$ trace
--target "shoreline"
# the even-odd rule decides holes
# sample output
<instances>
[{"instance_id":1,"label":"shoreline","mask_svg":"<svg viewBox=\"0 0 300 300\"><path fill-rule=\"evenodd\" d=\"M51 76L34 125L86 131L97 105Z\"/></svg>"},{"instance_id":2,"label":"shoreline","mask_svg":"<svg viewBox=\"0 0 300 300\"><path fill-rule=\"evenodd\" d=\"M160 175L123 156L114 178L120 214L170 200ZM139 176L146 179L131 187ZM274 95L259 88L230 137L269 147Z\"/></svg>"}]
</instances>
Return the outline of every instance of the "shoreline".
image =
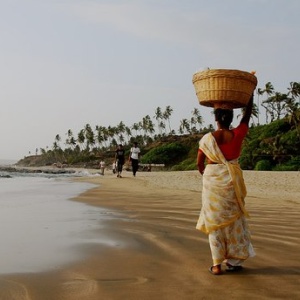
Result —
<instances>
[{"instance_id":1,"label":"shoreline","mask_svg":"<svg viewBox=\"0 0 300 300\"><path fill-rule=\"evenodd\" d=\"M300 172L267 172L243 171L249 195L246 199L247 207L252 217L249 221L253 243L257 256L246 261L244 272L237 274L225 274L220 277L213 276L207 271L211 264L211 258L207 237L195 229L201 205L201 178L197 171L185 171L181 172L138 172L135 179L130 172L125 172L121 180L111 173L103 176L78 178L73 180L93 183L97 185L72 200L104 208L107 218L99 229L99 233L112 237L116 242L111 245L92 243L83 244L80 248L88 254L86 259L53 272L33 274L16 274L0 276L0 299L67 299L128 299L217 299L221 292L224 299L269 299L280 298L295 299L300 297L300 274L299 267L300 250L298 229L300 224L300 190L299 186Z\"/></svg>"}]
</instances>

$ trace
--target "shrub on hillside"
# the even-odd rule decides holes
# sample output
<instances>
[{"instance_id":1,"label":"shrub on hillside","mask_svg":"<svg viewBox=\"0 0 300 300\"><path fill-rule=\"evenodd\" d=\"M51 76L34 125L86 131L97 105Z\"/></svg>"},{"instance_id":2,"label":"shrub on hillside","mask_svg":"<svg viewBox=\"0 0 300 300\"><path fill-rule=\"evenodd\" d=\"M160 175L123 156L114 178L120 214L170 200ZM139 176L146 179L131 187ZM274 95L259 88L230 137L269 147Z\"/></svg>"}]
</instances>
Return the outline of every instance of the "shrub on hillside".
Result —
<instances>
[{"instance_id":1,"label":"shrub on hillside","mask_svg":"<svg viewBox=\"0 0 300 300\"><path fill-rule=\"evenodd\" d=\"M293 157L287 162L286 163L275 166L276 167L272 169L275 171L300 171L300 156L297 156Z\"/></svg>"},{"instance_id":2,"label":"shrub on hillside","mask_svg":"<svg viewBox=\"0 0 300 300\"><path fill-rule=\"evenodd\" d=\"M174 143L168 144L160 146L156 148L152 149L144 155L143 156L141 160L141 163L145 164L150 163L160 164L164 164L167 166L171 165L180 161L188 154L189 148L181 143L176 142Z\"/></svg>"},{"instance_id":3,"label":"shrub on hillside","mask_svg":"<svg viewBox=\"0 0 300 300\"><path fill-rule=\"evenodd\" d=\"M194 157L193 157L185 160L176 165L172 166L171 171L183 171L196 170L197 168L196 162L196 158Z\"/></svg>"},{"instance_id":4,"label":"shrub on hillside","mask_svg":"<svg viewBox=\"0 0 300 300\"><path fill-rule=\"evenodd\" d=\"M258 171L271 171L272 169L272 165L270 161L268 160L261 160L257 162L255 166L255 170Z\"/></svg>"},{"instance_id":5,"label":"shrub on hillside","mask_svg":"<svg viewBox=\"0 0 300 300\"><path fill-rule=\"evenodd\" d=\"M291 130L291 127L289 123L284 119L280 119L272 122L269 124L262 126L262 130L260 132L260 138L262 139L276 136L279 133L283 134Z\"/></svg>"},{"instance_id":6,"label":"shrub on hillside","mask_svg":"<svg viewBox=\"0 0 300 300\"><path fill-rule=\"evenodd\" d=\"M299 153L300 145L300 140L296 129L292 129L290 124L284 119L278 120L266 125L262 125L250 128L249 132L244 142L242 152L241 151L240 164L243 169L253 169L260 168L260 164L265 164L258 162L265 160L270 162L273 168L276 164L279 165L285 164L289 161L291 157L296 155ZM299 168L299 162L294 163L297 164Z\"/></svg>"}]
</instances>

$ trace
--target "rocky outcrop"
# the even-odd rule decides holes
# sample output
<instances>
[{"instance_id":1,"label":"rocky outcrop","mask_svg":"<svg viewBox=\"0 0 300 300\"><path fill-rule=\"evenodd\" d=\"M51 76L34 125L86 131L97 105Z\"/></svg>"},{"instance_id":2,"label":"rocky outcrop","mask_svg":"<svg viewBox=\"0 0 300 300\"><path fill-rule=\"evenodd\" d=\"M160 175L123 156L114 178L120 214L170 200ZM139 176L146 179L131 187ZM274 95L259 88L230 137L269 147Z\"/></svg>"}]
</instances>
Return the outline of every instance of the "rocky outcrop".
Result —
<instances>
[{"instance_id":1,"label":"rocky outcrop","mask_svg":"<svg viewBox=\"0 0 300 300\"><path fill-rule=\"evenodd\" d=\"M76 171L71 169L57 168L30 168L12 167L7 167L3 166L5 167L0 167L0 171L4 172L13 173L35 173L54 174L72 174L76 172Z\"/></svg>"}]
</instances>

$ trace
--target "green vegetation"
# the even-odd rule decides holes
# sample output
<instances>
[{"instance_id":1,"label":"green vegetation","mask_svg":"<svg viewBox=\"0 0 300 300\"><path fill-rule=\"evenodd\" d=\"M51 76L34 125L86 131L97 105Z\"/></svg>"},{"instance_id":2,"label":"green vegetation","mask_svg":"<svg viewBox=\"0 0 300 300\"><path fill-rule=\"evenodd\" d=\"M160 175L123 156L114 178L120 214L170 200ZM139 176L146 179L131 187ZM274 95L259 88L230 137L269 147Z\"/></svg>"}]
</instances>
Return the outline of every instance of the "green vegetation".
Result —
<instances>
[{"instance_id":1,"label":"green vegetation","mask_svg":"<svg viewBox=\"0 0 300 300\"><path fill-rule=\"evenodd\" d=\"M164 164L167 166L171 166L177 163L180 163L181 159L181 158L186 156L189 150L187 146L179 142L175 142L175 143L166 144L156 148L153 148L149 151L142 157L141 162L147 164L154 162L157 164Z\"/></svg>"},{"instance_id":2,"label":"green vegetation","mask_svg":"<svg viewBox=\"0 0 300 300\"><path fill-rule=\"evenodd\" d=\"M243 169L268 170L272 170L293 171L300 170L300 137L295 127L289 123L288 118L284 118L265 125L253 127L251 128L247 137L244 142L244 146L241 154L240 161L241 166ZM298 126L300 126L299 122L298 120Z\"/></svg>"},{"instance_id":3,"label":"green vegetation","mask_svg":"<svg viewBox=\"0 0 300 300\"><path fill-rule=\"evenodd\" d=\"M75 136L70 128L66 134L65 147L61 146L61 137L56 135L52 148L37 148L35 154L24 158L17 164L25 166L36 166L58 164L72 166L98 167L99 159L105 159L108 164L113 161L114 154L117 144L122 143L127 151L127 155L132 143L137 140L142 152L141 164L165 164L167 170L195 170L198 142L204 134L214 130L212 123L207 127L203 127L203 122L199 111L196 107L191 113L191 117L182 119L177 134L170 124L170 120L173 110L169 105L163 111L159 106L155 111L156 126L149 115L145 116L140 122L135 123L131 126L127 126L121 121L117 126L111 127L96 126L94 130L88 124ZM241 168L251 170L265 170L288 171L300 170L300 83L292 82L286 94L275 92L273 87L269 81L263 89L258 89L258 97L266 94L268 98L261 102L261 106L265 108L267 124L259 125L260 107L254 104L252 116L252 125L244 142L240 160Z\"/></svg>"}]
</instances>

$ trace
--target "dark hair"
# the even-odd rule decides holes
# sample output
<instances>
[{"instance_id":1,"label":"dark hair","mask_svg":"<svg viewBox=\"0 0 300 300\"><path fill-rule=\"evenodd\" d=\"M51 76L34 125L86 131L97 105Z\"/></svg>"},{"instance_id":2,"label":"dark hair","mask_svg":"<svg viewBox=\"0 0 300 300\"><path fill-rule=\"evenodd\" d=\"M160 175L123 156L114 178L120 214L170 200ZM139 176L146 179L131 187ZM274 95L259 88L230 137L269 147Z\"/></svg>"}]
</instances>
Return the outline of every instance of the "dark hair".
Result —
<instances>
[{"instance_id":1,"label":"dark hair","mask_svg":"<svg viewBox=\"0 0 300 300\"><path fill-rule=\"evenodd\" d=\"M233 110L231 109L226 109L218 108L214 110L215 118L215 120L219 122L220 125L225 127L229 127L233 120Z\"/></svg>"}]
</instances>

